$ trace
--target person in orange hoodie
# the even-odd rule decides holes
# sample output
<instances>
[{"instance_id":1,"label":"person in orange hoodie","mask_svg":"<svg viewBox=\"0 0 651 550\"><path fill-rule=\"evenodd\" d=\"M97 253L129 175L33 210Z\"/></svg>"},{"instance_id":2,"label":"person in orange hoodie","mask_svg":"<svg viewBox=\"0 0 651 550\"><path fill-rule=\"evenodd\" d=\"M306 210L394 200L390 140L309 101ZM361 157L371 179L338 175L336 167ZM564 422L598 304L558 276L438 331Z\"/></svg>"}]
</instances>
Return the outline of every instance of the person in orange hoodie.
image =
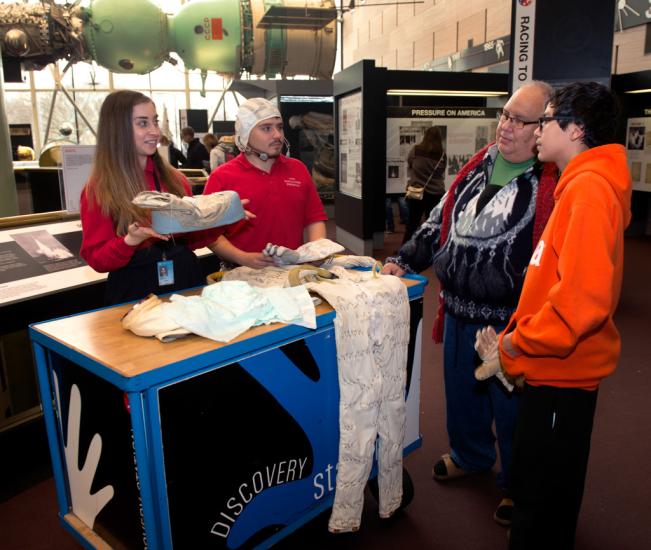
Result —
<instances>
[{"instance_id":1,"label":"person in orange hoodie","mask_svg":"<svg viewBox=\"0 0 651 550\"><path fill-rule=\"evenodd\" d=\"M547 548L562 549L572 548L584 487L596 401L600 382L614 371L620 354L620 338L613 320L622 282L624 244L623 233L630 220L631 179L624 147L615 143L618 110L615 96L603 85L594 82L571 84L555 91L535 132L539 160L557 163L561 173L554 195L555 208L530 261L519 303L499 341L500 362L508 376L525 378L515 436L512 469L512 492L515 503L509 545L510 550Z\"/></svg>"}]
</instances>

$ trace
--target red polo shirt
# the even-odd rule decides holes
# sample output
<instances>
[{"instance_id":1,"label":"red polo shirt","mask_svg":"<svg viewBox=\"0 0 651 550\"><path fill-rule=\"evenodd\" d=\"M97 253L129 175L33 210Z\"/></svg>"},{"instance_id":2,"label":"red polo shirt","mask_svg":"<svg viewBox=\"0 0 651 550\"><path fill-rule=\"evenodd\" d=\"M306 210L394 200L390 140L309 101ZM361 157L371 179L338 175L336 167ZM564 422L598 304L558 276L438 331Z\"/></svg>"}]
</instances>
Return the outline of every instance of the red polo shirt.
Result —
<instances>
[{"instance_id":1,"label":"red polo shirt","mask_svg":"<svg viewBox=\"0 0 651 550\"><path fill-rule=\"evenodd\" d=\"M303 244L303 229L316 222L328 220L326 214L308 170L302 162L281 155L274 162L269 173L264 172L250 163L244 154L240 154L234 159L220 166L210 175L204 190L204 194L227 190L237 191L241 199L250 199L246 209L255 214L256 218L242 221L226 228L224 234L234 246L246 252L261 252L269 242L294 249Z\"/></svg>"}]
</instances>

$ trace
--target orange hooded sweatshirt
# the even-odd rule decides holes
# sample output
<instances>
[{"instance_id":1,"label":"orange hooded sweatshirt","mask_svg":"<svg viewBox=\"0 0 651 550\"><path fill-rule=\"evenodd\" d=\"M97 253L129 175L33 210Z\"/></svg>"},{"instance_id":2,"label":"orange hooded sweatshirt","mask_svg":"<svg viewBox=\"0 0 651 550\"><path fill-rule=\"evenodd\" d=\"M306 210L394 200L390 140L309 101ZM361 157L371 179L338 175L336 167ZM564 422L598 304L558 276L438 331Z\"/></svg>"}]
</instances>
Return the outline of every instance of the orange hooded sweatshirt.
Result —
<instances>
[{"instance_id":1,"label":"orange hooded sweatshirt","mask_svg":"<svg viewBox=\"0 0 651 550\"><path fill-rule=\"evenodd\" d=\"M622 280L624 246L623 233L630 220L631 180L624 147L615 143L587 149L572 159L561 175L554 193L555 207L530 262L518 306L500 338L500 355L504 371L513 376L524 375L528 384L592 390L597 388L601 380L613 372L620 354L620 337L612 319L619 299ZM514 358L504 352L502 338L512 331L512 343L523 352Z\"/></svg>"}]
</instances>

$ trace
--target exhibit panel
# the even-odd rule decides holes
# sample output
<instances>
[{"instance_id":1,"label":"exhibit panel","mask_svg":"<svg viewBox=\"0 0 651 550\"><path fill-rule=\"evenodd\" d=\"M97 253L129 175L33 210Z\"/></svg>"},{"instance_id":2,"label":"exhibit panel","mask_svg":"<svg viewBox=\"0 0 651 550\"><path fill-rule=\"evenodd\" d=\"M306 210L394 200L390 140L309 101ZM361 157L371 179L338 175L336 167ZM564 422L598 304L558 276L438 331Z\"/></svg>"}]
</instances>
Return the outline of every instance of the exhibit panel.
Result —
<instances>
[{"instance_id":1,"label":"exhibit panel","mask_svg":"<svg viewBox=\"0 0 651 550\"><path fill-rule=\"evenodd\" d=\"M612 90L617 92L622 110L622 118L619 129L619 141L626 147L627 161L631 176L633 193L631 199L631 208L632 218L625 235L651 235L651 162L651 102L649 98L651 90L651 71L646 70L633 73L613 75L612 80Z\"/></svg>"},{"instance_id":2,"label":"exhibit panel","mask_svg":"<svg viewBox=\"0 0 651 550\"><path fill-rule=\"evenodd\" d=\"M415 106L411 107L387 107L386 188L386 194L404 194L408 180L408 154L421 141L426 130L431 127L438 127L441 133L443 149L446 155L444 176L446 190L460 170L473 155L494 140L497 125L496 114L499 109L487 107L448 107Z\"/></svg>"},{"instance_id":3,"label":"exhibit panel","mask_svg":"<svg viewBox=\"0 0 651 550\"><path fill-rule=\"evenodd\" d=\"M57 223L8 228L0 231L0 306L2 313L0 324L0 431L14 427L41 415L33 358L26 327L31 323L62 315L76 313L101 305L105 275L94 272L79 256L81 229L79 221L66 221Z\"/></svg>"},{"instance_id":4,"label":"exhibit panel","mask_svg":"<svg viewBox=\"0 0 651 550\"><path fill-rule=\"evenodd\" d=\"M327 304L317 306L317 330L282 324L255 327L225 345L194 335L168 343L138 337L122 328L120 322L130 305L122 305L33 325L30 330L37 361L40 388L50 445L61 521L85 547L174 548L235 548L271 545L333 504L339 441L339 398L337 360L333 321L336 314ZM421 445L419 430L420 352L424 278L413 276L405 280L409 293L411 314L407 388L407 430L404 446L407 453Z\"/></svg>"},{"instance_id":5,"label":"exhibit panel","mask_svg":"<svg viewBox=\"0 0 651 550\"><path fill-rule=\"evenodd\" d=\"M629 167L633 184L633 189L637 191L651 192L651 117L647 116L640 116L627 118L626 147ZM651 114L651 109L646 110Z\"/></svg>"}]
</instances>

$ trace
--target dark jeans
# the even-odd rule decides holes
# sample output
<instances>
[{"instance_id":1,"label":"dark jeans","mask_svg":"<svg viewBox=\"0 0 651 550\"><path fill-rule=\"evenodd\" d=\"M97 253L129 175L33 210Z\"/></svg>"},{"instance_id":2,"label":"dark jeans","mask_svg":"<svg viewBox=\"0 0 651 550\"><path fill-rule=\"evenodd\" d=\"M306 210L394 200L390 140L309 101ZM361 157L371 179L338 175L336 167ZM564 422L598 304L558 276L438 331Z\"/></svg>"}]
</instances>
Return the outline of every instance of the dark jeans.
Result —
<instances>
[{"instance_id":1,"label":"dark jeans","mask_svg":"<svg viewBox=\"0 0 651 550\"><path fill-rule=\"evenodd\" d=\"M409 215L402 243L406 243L420 226L422 222L423 215L428 216L433 208L438 204L444 194L431 194L424 192L422 200L412 199L406 199L409 211Z\"/></svg>"},{"instance_id":2,"label":"dark jeans","mask_svg":"<svg viewBox=\"0 0 651 550\"><path fill-rule=\"evenodd\" d=\"M495 443L497 438L501 469L497 477L498 486L508 493L513 440L515 429L519 398L517 393L509 393L495 376L482 382L475 380L474 371L480 362L474 348L477 330L484 327L485 323L477 324L464 322L446 314L444 329L444 367L446 410L446 422L452 458L457 465L468 471L489 471L495 463L497 456ZM498 334L505 326L493 325ZM492 430L495 423L496 436Z\"/></svg>"},{"instance_id":3,"label":"dark jeans","mask_svg":"<svg viewBox=\"0 0 651 550\"><path fill-rule=\"evenodd\" d=\"M385 229L392 232L396 230L395 229L394 214L392 202L394 197L387 195L385 199L386 216ZM406 200L404 196L399 196L397 199L399 211L400 222L406 224L409 216L409 211Z\"/></svg>"},{"instance_id":4,"label":"dark jeans","mask_svg":"<svg viewBox=\"0 0 651 550\"><path fill-rule=\"evenodd\" d=\"M573 548L576 526L583 494L595 410L598 392L578 389L543 386L537 387L526 385L522 394L514 444L511 477L511 487L515 506L508 550L567 550Z\"/></svg>"}]
</instances>

